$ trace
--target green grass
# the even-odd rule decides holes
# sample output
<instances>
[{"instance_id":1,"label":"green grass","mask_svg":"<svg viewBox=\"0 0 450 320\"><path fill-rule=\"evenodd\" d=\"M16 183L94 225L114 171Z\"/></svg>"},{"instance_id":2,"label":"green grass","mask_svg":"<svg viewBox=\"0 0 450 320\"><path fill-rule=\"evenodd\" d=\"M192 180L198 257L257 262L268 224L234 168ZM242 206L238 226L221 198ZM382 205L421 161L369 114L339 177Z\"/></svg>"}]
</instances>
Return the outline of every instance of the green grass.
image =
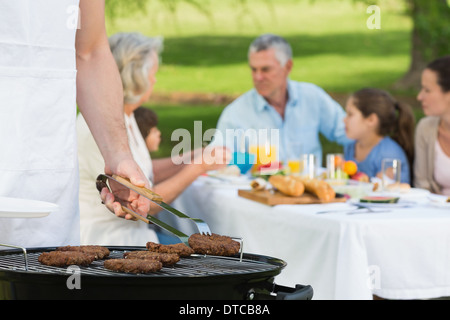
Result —
<instances>
[{"instance_id":1,"label":"green grass","mask_svg":"<svg viewBox=\"0 0 450 320\"><path fill-rule=\"evenodd\" d=\"M152 153L152 157L157 158L170 156L173 147L181 141L172 141L172 133L177 129L187 129L190 133L192 147L202 147L202 141L196 141L194 138L194 126L196 121L201 121L201 132L199 132L202 137L206 130L216 127L217 121L224 107L210 106L183 106L166 105L162 106L150 106L158 115L158 127L161 132L162 141L159 150L156 152Z\"/></svg>"},{"instance_id":2,"label":"green grass","mask_svg":"<svg viewBox=\"0 0 450 320\"><path fill-rule=\"evenodd\" d=\"M211 13L208 17L191 6L182 3L173 16L156 1L151 1L147 13L117 20L107 25L110 34L120 31L138 31L149 36L164 36L164 50L155 93L188 92L239 94L252 87L249 69L247 65L247 49L252 40L260 34L268 32L280 34L291 42L294 52L294 69L290 77L295 80L313 82L330 92L348 93L365 86L373 86L387 88L405 73L409 65L411 21L403 13L401 6L402 0L389 1L380 0L381 14L381 30L369 30L365 24L369 16L366 12L367 5L349 0L279 0L275 1L249 0L248 12L242 7L236 5L236 1L205 0L205 5Z\"/></svg>"}]
</instances>

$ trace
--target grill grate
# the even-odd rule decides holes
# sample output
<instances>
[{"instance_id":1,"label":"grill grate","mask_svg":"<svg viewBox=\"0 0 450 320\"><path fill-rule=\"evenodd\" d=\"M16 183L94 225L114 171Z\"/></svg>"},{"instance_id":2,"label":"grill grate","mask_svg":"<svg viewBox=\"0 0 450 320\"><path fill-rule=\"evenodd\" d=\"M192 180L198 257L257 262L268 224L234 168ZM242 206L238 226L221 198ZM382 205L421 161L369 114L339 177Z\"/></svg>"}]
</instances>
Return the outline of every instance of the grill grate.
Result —
<instances>
[{"instance_id":1,"label":"grill grate","mask_svg":"<svg viewBox=\"0 0 450 320\"><path fill-rule=\"evenodd\" d=\"M171 267L163 267L159 272L147 274L130 274L115 272L109 270L103 267L104 260L94 261L89 267L80 267L81 275L102 276L121 276L125 277L129 276L154 277L199 277L223 275L239 275L260 272L272 271L278 269L278 265L263 261L259 261L248 259L242 259L231 257L224 257L197 255L193 255L186 258L181 258L179 262ZM43 265L37 261L41 252L32 252L27 254L28 266L28 271L26 271L23 253L6 254L0 256L0 271L16 271L47 274L58 274L67 275L68 269ZM110 259L123 257L123 253L131 250L110 250Z\"/></svg>"}]
</instances>

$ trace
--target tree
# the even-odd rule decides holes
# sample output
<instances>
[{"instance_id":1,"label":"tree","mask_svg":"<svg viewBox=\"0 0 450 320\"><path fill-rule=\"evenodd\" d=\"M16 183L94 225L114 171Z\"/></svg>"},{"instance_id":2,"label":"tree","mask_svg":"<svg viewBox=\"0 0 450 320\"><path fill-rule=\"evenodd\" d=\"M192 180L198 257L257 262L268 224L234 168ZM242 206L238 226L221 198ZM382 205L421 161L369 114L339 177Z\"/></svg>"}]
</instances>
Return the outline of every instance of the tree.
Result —
<instances>
[{"instance_id":1,"label":"tree","mask_svg":"<svg viewBox=\"0 0 450 320\"><path fill-rule=\"evenodd\" d=\"M417 90L420 86L420 76L427 63L440 56L450 54L450 0L404 0L407 6L407 13L411 18L413 22L413 29L411 35L411 51L410 56L411 60L409 69L404 76L393 85L394 89L399 90ZM205 0L108 0L106 3L106 13L109 18L113 19L119 16L130 14L140 11L145 11L146 5L149 1L159 1L170 13L175 13L179 3L184 2L193 6L206 15L206 16L211 17L208 7L209 1ZM248 0L234 0L235 3L243 8L243 13L251 13L246 9L248 5ZM379 0L352 0L371 4L377 4ZM261 1L270 7L274 6L270 0L263 0ZM300 1L316 1L314 0L297 0Z\"/></svg>"},{"instance_id":2,"label":"tree","mask_svg":"<svg viewBox=\"0 0 450 320\"><path fill-rule=\"evenodd\" d=\"M409 69L405 75L394 84L394 88L399 89L413 89L417 90L420 86L420 76L427 63L436 58L441 56L450 54L450 6L448 0L406 0L408 7L408 13L412 19L413 23L413 28L411 38L411 60Z\"/></svg>"}]
</instances>

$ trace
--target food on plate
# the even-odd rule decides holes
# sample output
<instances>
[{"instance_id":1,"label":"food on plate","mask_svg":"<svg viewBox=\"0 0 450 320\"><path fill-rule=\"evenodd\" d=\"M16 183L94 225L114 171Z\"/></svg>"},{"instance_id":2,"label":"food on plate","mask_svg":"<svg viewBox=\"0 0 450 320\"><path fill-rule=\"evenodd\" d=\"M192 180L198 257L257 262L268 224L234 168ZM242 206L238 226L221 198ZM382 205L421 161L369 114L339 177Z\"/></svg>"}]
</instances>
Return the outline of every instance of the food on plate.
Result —
<instances>
[{"instance_id":1,"label":"food on plate","mask_svg":"<svg viewBox=\"0 0 450 320\"><path fill-rule=\"evenodd\" d=\"M163 253L173 253L177 254L181 257L187 257L194 253L194 250L183 243L173 244L169 245L165 245L152 242L147 242L146 247L149 251Z\"/></svg>"},{"instance_id":2,"label":"food on plate","mask_svg":"<svg viewBox=\"0 0 450 320\"><path fill-rule=\"evenodd\" d=\"M351 177L352 180L354 180L362 182L367 182L367 184L370 180L367 174L363 173L365 172L357 172L353 175Z\"/></svg>"},{"instance_id":3,"label":"food on plate","mask_svg":"<svg viewBox=\"0 0 450 320\"><path fill-rule=\"evenodd\" d=\"M372 191L377 191L379 187L379 183L378 182L374 182L373 184L373 188Z\"/></svg>"},{"instance_id":4,"label":"food on plate","mask_svg":"<svg viewBox=\"0 0 450 320\"><path fill-rule=\"evenodd\" d=\"M172 253L165 253L153 252L146 250L144 251L135 251L127 252L123 254L123 258L128 259L136 259L151 260L155 260L160 262L165 266L171 266L175 264L180 261L180 257L178 254Z\"/></svg>"},{"instance_id":5,"label":"food on plate","mask_svg":"<svg viewBox=\"0 0 450 320\"><path fill-rule=\"evenodd\" d=\"M325 181L321 180L302 177L292 177L295 179L303 183L306 191L316 196L323 202L329 202L336 198L336 193L332 187Z\"/></svg>"},{"instance_id":6,"label":"food on plate","mask_svg":"<svg viewBox=\"0 0 450 320\"><path fill-rule=\"evenodd\" d=\"M233 240L231 237L218 235L214 233L210 235L201 234L197 233L190 236L188 240L190 247L196 252L194 253L222 256L231 256L235 255L239 252L240 248L239 242Z\"/></svg>"},{"instance_id":7,"label":"food on plate","mask_svg":"<svg viewBox=\"0 0 450 320\"><path fill-rule=\"evenodd\" d=\"M393 183L388 185L384 188L388 191L394 191L405 192L409 192L411 188L411 186L407 183Z\"/></svg>"},{"instance_id":8,"label":"food on plate","mask_svg":"<svg viewBox=\"0 0 450 320\"><path fill-rule=\"evenodd\" d=\"M240 176L241 172L240 168L236 165L230 165L228 166L227 166L216 171L218 172L215 172L219 175L234 176Z\"/></svg>"},{"instance_id":9,"label":"food on plate","mask_svg":"<svg viewBox=\"0 0 450 320\"><path fill-rule=\"evenodd\" d=\"M109 256L110 252L108 248L102 246L92 245L82 245L80 246L68 246L60 247L55 250L60 251L67 251L80 252L92 255L94 255L96 260L101 259L103 259Z\"/></svg>"},{"instance_id":10,"label":"food on plate","mask_svg":"<svg viewBox=\"0 0 450 320\"><path fill-rule=\"evenodd\" d=\"M273 175L275 174L283 171L283 164L282 162L274 161L275 162L270 162L266 164L255 164L251 170L253 175Z\"/></svg>"},{"instance_id":11,"label":"food on plate","mask_svg":"<svg viewBox=\"0 0 450 320\"><path fill-rule=\"evenodd\" d=\"M341 168L344 162L344 158L343 157L336 154L334 157L334 167L337 168Z\"/></svg>"},{"instance_id":12,"label":"food on plate","mask_svg":"<svg viewBox=\"0 0 450 320\"><path fill-rule=\"evenodd\" d=\"M95 259L95 256L91 254L87 254L82 252L76 251L51 251L49 252L44 252L39 255L38 260L40 263L48 266L61 267L66 267L71 265L86 266L90 265Z\"/></svg>"},{"instance_id":13,"label":"food on plate","mask_svg":"<svg viewBox=\"0 0 450 320\"><path fill-rule=\"evenodd\" d=\"M302 195L305 191L305 187L303 183L292 176L274 175L269 177L269 183L275 188L285 195L290 196L297 197Z\"/></svg>"},{"instance_id":14,"label":"food on plate","mask_svg":"<svg viewBox=\"0 0 450 320\"><path fill-rule=\"evenodd\" d=\"M266 180L265 180L261 178L256 178L250 182L250 187L251 185L252 189L257 191L259 190L263 190L265 189L267 184Z\"/></svg>"},{"instance_id":15,"label":"food on plate","mask_svg":"<svg viewBox=\"0 0 450 320\"><path fill-rule=\"evenodd\" d=\"M358 168L357 164L353 161L351 160L347 160L349 161L345 161L343 165L343 171L350 176L352 176L357 173L358 169Z\"/></svg>"},{"instance_id":16,"label":"food on plate","mask_svg":"<svg viewBox=\"0 0 450 320\"><path fill-rule=\"evenodd\" d=\"M360 202L367 203L397 203L399 199L398 197L379 196L367 196L360 199Z\"/></svg>"},{"instance_id":17,"label":"food on plate","mask_svg":"<svg viewBox=\"0 0 450 320\"><path fill-rule=\"evenodd\" d=\"M139 274L156 272L162 269L162 262L155 260L133 259L110 259L104 261L104 267L109 270L114 271L129 273L134 273Z\"/></svg>"}]
</instances>

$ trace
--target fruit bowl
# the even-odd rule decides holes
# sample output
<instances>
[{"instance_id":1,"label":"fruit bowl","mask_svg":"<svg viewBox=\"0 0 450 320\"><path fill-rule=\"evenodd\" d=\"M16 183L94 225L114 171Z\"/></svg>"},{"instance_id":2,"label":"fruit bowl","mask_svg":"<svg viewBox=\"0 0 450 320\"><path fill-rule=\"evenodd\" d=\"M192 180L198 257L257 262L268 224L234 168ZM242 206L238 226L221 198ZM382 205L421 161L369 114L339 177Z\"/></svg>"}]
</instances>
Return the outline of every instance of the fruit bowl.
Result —
<instances>
[{"instance_id":1,"label":"fruit bowl","mask_svg":"<svg viewBox=\"0 0 450 320\"><path fill-rule=\"evenodd\" d=\"M374 184L369 182L362 182L349 179L345 180L346 179L339 179L337 180L326 180L335 191L337 193L346 195L351 198L359 199L364 197L368 195L372 192L374 188Z\"/></svg>"}]
</instances>

